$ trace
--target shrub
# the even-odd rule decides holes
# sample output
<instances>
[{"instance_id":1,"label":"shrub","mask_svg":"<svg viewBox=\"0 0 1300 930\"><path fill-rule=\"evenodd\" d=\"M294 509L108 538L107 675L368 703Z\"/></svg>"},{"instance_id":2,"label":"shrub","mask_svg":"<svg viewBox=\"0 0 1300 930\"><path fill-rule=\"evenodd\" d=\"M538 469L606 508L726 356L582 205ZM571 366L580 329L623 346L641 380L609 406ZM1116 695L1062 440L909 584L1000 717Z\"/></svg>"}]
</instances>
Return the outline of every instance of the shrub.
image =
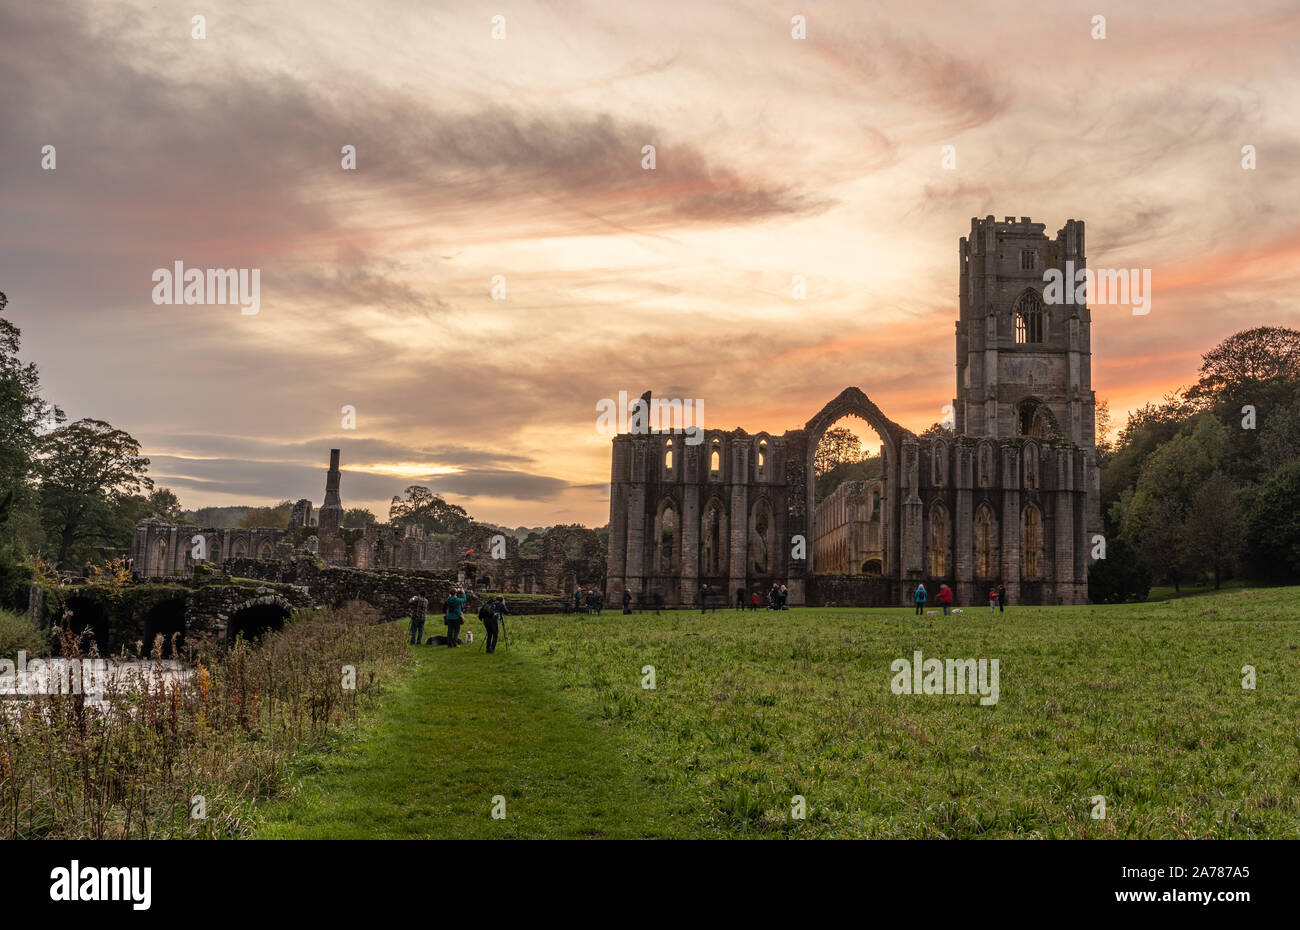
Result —
<instances>
[{"instance_id":1,"label":"shrub","mask_svg":"<svg viewBox=\"0 0 1300 930\"><path fill-rule=\"evenodd\" d=\"M0 608L0 658L16 659L18 651L24 651L30 656L46 655L49 650L48 639L26 614Z\"/></svg>"}]
</instances>

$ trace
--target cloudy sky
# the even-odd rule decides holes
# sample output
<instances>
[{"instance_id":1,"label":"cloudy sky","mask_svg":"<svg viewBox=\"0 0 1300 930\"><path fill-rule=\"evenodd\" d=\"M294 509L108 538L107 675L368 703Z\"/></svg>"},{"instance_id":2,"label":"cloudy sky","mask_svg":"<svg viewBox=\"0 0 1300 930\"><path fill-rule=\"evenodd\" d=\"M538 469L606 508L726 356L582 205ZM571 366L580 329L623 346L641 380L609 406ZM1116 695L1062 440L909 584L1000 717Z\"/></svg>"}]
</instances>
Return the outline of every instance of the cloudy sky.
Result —
<instances>
[{"instance_id":1,"label":"cloudy sky","mask_svg":"<svg viewBox=\"0 0 1300 930\"><path fill-rule=\"evenodd\" d=\"M321 497L329 447L342 448L344 503L386 513L387 499L413 482L430 485L480 518L509 525L606 521L609 439L595 429L596 402L622 391L704 399L708 426L797 429L844 386L859 385L893 420L920 431L954 395L953 323L957 310L957 243L974 216L1029 215L1053 233L1070 217L1087 221L1090 265L1152 269L1151 314L1094 309L1093 384L1117 415L1194 380L1201 352L1236 330L1259 324L1299 325L1300 7L1294 2L802 3L594 2L91 2L0 0L0 284L50 396L73 417L103 418L141 439L156 477L192 506ZM173 265L261 269L261 307L154 305L152 272ZM1258 169L1242 170L1242 146L1256 146ZM793 14L806 16L807 39L791 38ZM357 170L341 168L342 146L355 145ZM642 146L656 146L656 170L642 170ZM791 299L792 276L807 279L807 299ZM44 145L56 146L56 170L41 169ZM356 430L342 428L343 405L356 407ZM956 169L941 167L942 146L955 146ZM1105 15L1106 39L1092 39L1094 15ZM205 16L206 38L192 38L194 14ZM494 15L505 16L505 40L492 38ZM505 300L490 295L496 275L505 277Z\"/></svg>"}]
</instances>

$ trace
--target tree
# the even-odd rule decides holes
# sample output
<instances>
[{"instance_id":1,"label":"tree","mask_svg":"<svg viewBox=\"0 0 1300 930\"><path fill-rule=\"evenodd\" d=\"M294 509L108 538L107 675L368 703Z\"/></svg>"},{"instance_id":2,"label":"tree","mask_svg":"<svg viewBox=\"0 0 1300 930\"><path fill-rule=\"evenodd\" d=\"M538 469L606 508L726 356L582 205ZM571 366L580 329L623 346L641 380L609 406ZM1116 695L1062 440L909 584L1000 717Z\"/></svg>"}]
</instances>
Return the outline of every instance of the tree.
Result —
<instances>
[{"instance_id":1,"label":"tree","mask_svg":"<svg viewBox=\"0 0 1300 930\"><path fill-rule=\"evenodd\" d=\"M162 487L154 490L147 500L147 505L152 515L168 523L184 523L184 511L177 495L169 488Z\"/></svg>"},{"instance_id":2,"label":"tree","mask_svg":"<svg viewBox=\"0 0 1300 930\"><path fill-rule=\"evenodd\" d=\"M1111 427L1111 417L1108 400L1100 400L1095 407L1095 417L1094 421L1096 442L1099 463L1104 464L1115 451L1115 445L1109 438Z\"/></svg>"},{"instance_id":3,"label":"tree","mask_svg":"<svg viewBox=\"0 0 1300 930\"><path fill-rule=\"evenodd\" d=\"M1139 553L1122 538L1117 538L1110 542L1106 558L1091 563L1088 570L1089 598L1092 603L1121 603L1146 600L1151 584L1151 570L1142 559Z\"/></svg>"},{"instance_id":4,"label":"tree","mask_svg":"<svg viewBox=\"0 0 1300 930\"><path fill-rule=\"evenodd\" d=\"M0 498L8 503L0 517L0 532L6 538L13 539L17 515L28 511L33 497L31 483L34 455L42 431L63 422L64 415L60 409L46 402L41 396L38 370L34 364L23 364L18 357L21 341L21 331L6 319L0 318ZM0 291L0 314L7 307L7 296Z\"/></svg>"},{"instance_id":5,"label":"tree","mask_svg":"<svg viewBox=\"0 0 1300 930\"><path fill-rule=\"evenodd\" d=\"M472 521L466 510L456 505L448 503L425 486L409 486L405 492L405 499L395 496L391 501L389 517L391 523L406 525L417 525L422 526L426 535L456 533L468 527Z\"/></svg>"},{"instance_id":6,"label":"tree","mask_svg":"<svg viewBox=\"0 0 1300 930\"><path fill-rule=\"evenodd\" d=\"M251 508L236 521L236 528L275 528L282 529L287 528L293 505L291 501L284 500L271 507L259 507Z\"/></svg>"},{"instance_id":7,"label":"tree","mask_svg":"<svg viewBox=\"0 0 1300 930\"><path fill-rule=\"evenodd\" d=\"M1215 471L1207 480L1194 490L1183 528L1181 544L1189 564L1212 573L1216 590L1225 577L1230 577L1237 567L1245 529L1238 490L1228 476L1221 471Z\"/></svg>"},{"instance_id":8,"label":"tree","mask_svg":"<svg viewBox=\"0 0 1300 930\"><path fill-rule=\"evenodd\" d=\"M103 539L110 532L113 507L128 496L154 487L146 473L149 460L141 456L139 443L128 434L101 420L83 419L54 430L40 439L37 446L40 472L39 491L39 509L41 521L50 537L58 542L58 564L65 567L75 544Z\"/></svg>"},{"instance_id":9,"label":"tree","mask_svg":"<svg viewBox=\"0 0 1300 930\"><path fill-rule=\"evenodd\" d=\"M345 511L343 518L343 528L363 528L377 524L377 516L366 508L350 508Z\"/></svg>"},{"instance_id":10,"label":"tree","mask_svg":"<svg viewBox=\"0 0 1300 930\"><path fill-rule=\"evenodd\" d=\"M1284 327L1264 326L1236 333L1205 354L1200 370L1200 380L1186 393L1189 398L1204 398L1214 401L1234 402L1263 386L1278 381L1300 382L1300 331Z\"/></svg>"},{"instance_id":11,"label":"tree","mask_svg":"<svg viewBox=\"0 0 1300 930\"><path fill-rule=\"evenodd\" d=\"M1157 576L1173 583L1176 589L1189 573L1212 569L1204 560L1205 553L1189 545L1189 521L1194 521L1193 512L1201 501L1197 493L1221 467L1228 454L1229 435L1222 423L1212 417L1199 417L1170 440L1162 444L1148 457L1122 518L1121 535L1134 546ZM1233 527L1220 527L1222 545L1233 547L1239 544L1240 538L1227 538Z\"/></svg>"},{"instance_id":12,"label":"tree","mask_svg":"<svg viewBox=\"0 0 1300 930\"><path fill-rule=\"evenodd\" d=\"M834 427L825 431L814 454L814 471L817 478L823 477L838 465L862 461L867 457L862 450L862 444L857 435L847 428Z\"/></svg>"},{"instance_id":13,"label":"tree","mask_svg":"<svg viewBox=\"0 0 1300 930\"><path fill-rule=\"evenodd\" d=\"M1261 486L1248 512L1245 536L1250 576L1274 581L1294 583L1300 580L1300 507L1295 506L1300 497L1300 459L1285 465Z\"/></svg>"}]
</instances>

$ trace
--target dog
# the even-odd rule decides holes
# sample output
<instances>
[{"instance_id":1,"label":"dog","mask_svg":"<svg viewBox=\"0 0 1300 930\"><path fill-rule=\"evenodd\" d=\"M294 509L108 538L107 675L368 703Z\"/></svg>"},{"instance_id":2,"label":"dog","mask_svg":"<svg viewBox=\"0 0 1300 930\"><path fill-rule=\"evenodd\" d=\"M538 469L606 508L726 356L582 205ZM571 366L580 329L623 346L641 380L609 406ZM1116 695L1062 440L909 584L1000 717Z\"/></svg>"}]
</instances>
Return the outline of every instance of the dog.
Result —
<instances>
[{"instance_id":1,"label":"dog","mask_svg":"<svg viewBox=\"0 0 1300 930\"><path fill-rule=\"evenodd\" d=\"M925 610L925 616L935 616L941 612L937 610Z\"/></svg>"},{"instance_id":2,"label":"dog","mask_svg":"<svg viewBox=\"0 0 1300 930\"><path fill-rule=\"evenodd\" d=\"M950 612L953 614L957 614L964 613L963 609L959 608L955 608Z\"/></svg>"},{"instance_id":3,"label":"dog","mask_svg":"<svg viewBox=\"0 0 1300 930\"><path fill-rule=\"evenodd\" d=\"M444 634L432 635L426 639L425 645L440 646L448 646L448 637ZM474 640L474 635L472 631L467 631L458 638L458 644L471 644Z\"/></svg>"}]
</instances>

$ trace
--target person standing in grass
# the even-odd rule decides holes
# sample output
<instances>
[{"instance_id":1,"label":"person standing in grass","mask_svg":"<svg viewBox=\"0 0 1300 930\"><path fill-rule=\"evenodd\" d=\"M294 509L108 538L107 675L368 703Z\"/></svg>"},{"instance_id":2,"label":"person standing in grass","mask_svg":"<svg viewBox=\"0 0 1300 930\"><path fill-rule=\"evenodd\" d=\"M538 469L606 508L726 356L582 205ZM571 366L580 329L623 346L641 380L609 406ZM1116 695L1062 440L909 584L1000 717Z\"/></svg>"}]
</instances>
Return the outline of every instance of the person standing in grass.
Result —
<instances>
[{"instance_id":1,"label":"person standing in grass","mask_svg":"<svg viewBox=\"0 0 1300 930\"><path fill-rule=\"evenodd\" d=\"M485 627L485 651L490 654L495 652L499 633L499 624L503 622L503 616L509 613L502 594L485 604L486 610L481 614Z\"/></svg>"},{"instance_id":2,"label":"person standing in grass","mask_svg":"<svg viewBox=\"0 0 1300 930\"><path fill-rule=\"evenodd\" d=\"M928 596L927 592L923 584L919 584L914 592L915 612L916 615L921 615Z\"/></svg>"},{"instance_id":3,"label":"person standing in grass","mask_svg":"<svg viewBox=\"0 0 1300 930\"><path fill-rule=\"evenodd\" d=\"M575 589L573 596L573 609L575 614L581 613L582 593L580 586Z\"/></svg>"},{"instance_id":4,"label":"person standing in grass","mask_svg":"<svg viewBox=\"0 0 1300 930\"><path fill-rule=\"evenodd\" d=\"M623 613L629 616L632 612L631 607L632 597L629 591L625 589L622 596Z\"/></svg>"},{"instance_id":5,"label":"person standing in grass","mask_svg":"<svg viewBox=\"0 0 1300 930\"><path fill-rule=\"evenodd\" d=\"M788 592L786 585L782 584L779 591L779 605L781 610L787 610Z\"/></svg>"},{"instance_id":6,"label":"person standing in grass","mask_svg":"<svg viewBox=\"0 0 1300 930\"><path fill-rule=\"evenodd\" d=\"M447 597L444 603L445 610L444 621L447 627L447 646L454 649L459 643L460 628L463 622L463 609L467 599L463 590L457 589Z\"/></svg>"},{"instance_id":7,"label":"person standing in grass","mask_svg":"<svg viewBox=\"0 0 1300 930\"><path fill-rule=\"evenodd\" d=\"M999 612L1004 612L1006 602L1007 592L1005 584L1000 583L997 588L997 597L999 608Z\"/></svg>"},{"instance_id":8,"label":"person standing in grass","mask_svg":"<svg viewBox=\"0 0 1300 930\"><path fill-rule=\"evenodd\" d=\"M755 591L751 596L751 605L750 607L751 611L757 611L759 604L759 594Z\"/></svg>"},{"instance_id":9,"label":"person standing in grass","mask_svg":"<svg viewBox=\"0 0 1300 930\"><path fill-rule=\"evenodd\" d=\"M409 601L411 614L410 635L410 645L419 645L423 640L424 629L428 604L428 599L417 593Z\"/></svg>"},{"instance_id":10,"label":"person standing in grass","mask_svg":"<svg viewBox=\"0 0 1300 930\"><path fill-rule=\"evenodd\" d=\"M942 607L943 613L946 617L949 613L949 609L953 599L953 593L951 588L947 584L942 584L937 595L937 601Z\"/></svg>"},{"instance_id":11,"label":"person standing in grass","mask_svg":"<svg viewBox=\"0 0 1300 930\"><path fill-rule=\"evenodd\" d=\"M998 601L998 593L996 588L991 588L988 595L990 613L993 614L996 609Z\"/></svg>"}]
</instances>

